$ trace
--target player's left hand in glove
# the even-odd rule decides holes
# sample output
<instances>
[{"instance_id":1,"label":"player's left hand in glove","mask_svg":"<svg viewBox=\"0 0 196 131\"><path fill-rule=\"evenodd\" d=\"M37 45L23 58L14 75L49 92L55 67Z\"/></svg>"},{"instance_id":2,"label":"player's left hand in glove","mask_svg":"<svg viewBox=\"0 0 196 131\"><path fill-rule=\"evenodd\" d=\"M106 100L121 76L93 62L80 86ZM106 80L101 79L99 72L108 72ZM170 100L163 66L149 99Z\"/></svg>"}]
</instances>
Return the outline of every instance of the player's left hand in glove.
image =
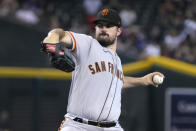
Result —
<instances>
[{"instance_id":1,"label":"player's left hand in glove","mask_svg":"<svg viewBox=\"0 0 196 131\"><path fill-rule=\"evenodd\" d=\"M70 72L74 71L75 67L75 63L72 60L72 59L67 56L64 52L64 50L61 43L51 44L49 44L41 42L41 52L45 52L49 54L50 61L53 67L57 68L58 69L66 72Z\"/></svg>"}]
</instances>

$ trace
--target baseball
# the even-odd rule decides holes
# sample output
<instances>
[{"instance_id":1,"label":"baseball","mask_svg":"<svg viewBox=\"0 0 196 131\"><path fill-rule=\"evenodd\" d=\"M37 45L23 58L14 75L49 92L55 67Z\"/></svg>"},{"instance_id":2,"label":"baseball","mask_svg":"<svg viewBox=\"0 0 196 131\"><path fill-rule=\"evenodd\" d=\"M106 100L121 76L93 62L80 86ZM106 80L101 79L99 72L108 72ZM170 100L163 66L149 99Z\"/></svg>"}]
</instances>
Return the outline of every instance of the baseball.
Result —
<instances>
[{"instance_id":1,"label":"baseball","mask_svg":"<svg viewBox=\"0 0 196 131\"><path fill-rule=\"evenodd\" d=\"M162 84L163 82L163 80L164 78L158 75L154 75L153 78L153 82L156 84Z\"/></svg>"}]
</instances>

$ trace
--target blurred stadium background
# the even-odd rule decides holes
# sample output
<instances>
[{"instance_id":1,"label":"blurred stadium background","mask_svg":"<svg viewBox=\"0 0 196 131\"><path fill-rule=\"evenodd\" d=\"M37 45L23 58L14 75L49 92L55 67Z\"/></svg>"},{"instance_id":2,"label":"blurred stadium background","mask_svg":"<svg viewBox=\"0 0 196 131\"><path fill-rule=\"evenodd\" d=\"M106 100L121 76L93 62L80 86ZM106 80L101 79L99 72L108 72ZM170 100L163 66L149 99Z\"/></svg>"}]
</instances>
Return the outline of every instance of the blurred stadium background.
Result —
<instances>
[{"instance_id":1,"label":"blurred stadium background","mask_svg":"<svg viewBox=\"0 0 196 131\"><path fill-rule=\"evenodd\" d=\"M57 130L66 112L67 99L70 85L70 74L64 73L51 68L47 56L39 52L40 46L40 42L46 36L48 31L58 27L75 32L88 34L93 36L94 30L94 26L92 22L95 18L96 13L102 8L107 7L114 8L118 10L122 19L122 25L123 31L118 41L118 53L122 60L125 75L140 76L153 71L162 71L166 76L165 83L159 88L147 87L141 87L123 90L122 95L122 110L120 122L125 131L165 131L165 93L167 89L173 87L182 88L196 88L196 49L196 0L70 0L0 0L0 82L0 131L52 131Z\"/></svg>"}]
</instances>

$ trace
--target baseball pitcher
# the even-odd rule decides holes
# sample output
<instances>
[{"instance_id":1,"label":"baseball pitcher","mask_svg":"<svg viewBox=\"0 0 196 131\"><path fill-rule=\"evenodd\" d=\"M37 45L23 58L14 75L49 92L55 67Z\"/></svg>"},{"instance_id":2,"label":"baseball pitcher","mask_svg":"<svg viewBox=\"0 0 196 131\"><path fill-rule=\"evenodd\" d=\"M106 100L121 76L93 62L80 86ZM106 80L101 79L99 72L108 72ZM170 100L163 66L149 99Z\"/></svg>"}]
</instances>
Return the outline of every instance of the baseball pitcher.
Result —
<instances>
[{"instance_id":1,"label":"baseball pitcher","mask_svg":"<svg viewBox=\"0 0 196 131\"><path fill-rule=\"evenodd\" d=\"M54 67L64 71L72 71L72 81L69 94L67 109L67 114L65 114L65 119L60 126L59 131L124 131L119 124L118 121L121 111L121 88L129 88L139 86L145 86L152 85L156 87L158 86L152 81L153 75L157 75L164 77L162 73L157 72L151 73L139 78L129 77L124 76L122 68L121 61L116 52L117 44L117 39L121 32L121 18L115 10L111 9L104 9L99 12L95 21L95 38L84 34L80 34L60 29L55 29L50 31L47 36L43 41L42 45L45 52L49 53Z\"/></svg>"}]
</instances>

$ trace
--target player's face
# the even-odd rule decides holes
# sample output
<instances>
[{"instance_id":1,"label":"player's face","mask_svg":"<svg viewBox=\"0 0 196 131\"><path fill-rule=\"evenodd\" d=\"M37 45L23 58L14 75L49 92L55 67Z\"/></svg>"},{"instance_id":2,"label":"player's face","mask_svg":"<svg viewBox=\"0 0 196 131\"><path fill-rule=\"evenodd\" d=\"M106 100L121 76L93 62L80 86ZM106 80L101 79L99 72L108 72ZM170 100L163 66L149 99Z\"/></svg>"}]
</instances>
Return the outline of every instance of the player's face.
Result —
<instances>
[{"instance_id":1,"label":"player's face","mask_svg":"<svg viewBox=\"0 0 196 131\"><path fill-rule=\"evenodd\" d=\"M95 36L97 40L102 46L106 47L110 45L115 44L113 43L117 40L117 36L119 36L121 32L121 29L114 25L107 22L102 21L98 23L97 24L95 28L96 29Z\"/></svg>"}]
</instances>

